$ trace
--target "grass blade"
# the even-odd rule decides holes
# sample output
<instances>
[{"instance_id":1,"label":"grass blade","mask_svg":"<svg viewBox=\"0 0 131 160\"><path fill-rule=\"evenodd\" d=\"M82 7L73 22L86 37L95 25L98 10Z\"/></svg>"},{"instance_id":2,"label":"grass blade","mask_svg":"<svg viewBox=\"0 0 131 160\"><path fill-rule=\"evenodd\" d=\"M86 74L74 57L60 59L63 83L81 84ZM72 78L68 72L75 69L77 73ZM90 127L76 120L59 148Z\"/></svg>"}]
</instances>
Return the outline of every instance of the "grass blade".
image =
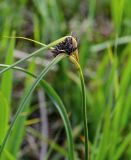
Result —
<instances>
[{"instance_id":1,"label":"grass blade","mask_svg":"<svg viewBox=\"0 0 131 160\"><path fill-rule=\"evenodd\" d=\"M8 67L3 69L3 70L0 71L0 75L1 74L14 67L19 64L20 64L25 61L31 58L39 53L41 53L41 52L54 46L62 41L67 37L68 37L70 36L66 36L64 37L63 37L51 43L44 47L43 47L32 53L28 56L14 63Z\"/></svg>"},{"instance_id":2,"label":"grass blade","mask_svg":"<svg viewBox=\"0 0 131 160\"><path fill-rule=\"evenodd\" d=\"M66 112L65 107L63 103L52 87L47 83L44 81L42 81L42 85L45 91L49 96L54 104L58 110L64 123L67 135L68 144L69 160L74 160L74 150L72 136L70 123Z\"/></svg>"},{"instance_id":3,"label":"grass blade","mask_svg":"<svg viewBox=\"0 0 131 160\"><path fill-rule=\"evenodd\" d=\"M5 117L6 120L3 123L2 121L0 122L4 124L4 126L2 127L5 127L0 129L4 130L0 132L5 132L5 136L4 134L5 137L8 128L9 118L11 106L10 107L11 102L12 88L13 79L13 75L12 71L7 71L9 72L4 73L2 77L1 84L1 90L3 95L7 101L7 107L6 105L4 111L5 109L5 112L0 114L4 114L0 116ZM15 40L11 40L9 43L9 46L7 50L5 62L6 64L10 64L13 63L13 54L14 50ZM3 155L2 154L2 159L0 160L4 159L3 160L5 159L5 151ZM6 127L6 132L5 130ZM0 144L2 143L1 141ZM14 33L13 34L14 36Z\"/></svg>"},{"instance_id":4,"label":"grass blade","mask_svg":"<svg viewBox=\"0 0 131 160\"><path fill-rule=\"evenodd\" d=\"M119 160L122 154L126 149L129 144L130 144L131 140L131 134L128 134L127 138L126 136L125 138L122 142L120 146L117 150L113 158L113 160Z\"/></svg>"},{"instance_id":5,"label":"grass blade","mask_svg":"<svg viewBox=\"0 0 131 160\"><path fill-rule=\"evenodd\" d=\"M27 118L30 105L31 101L31 98L29 98L27 104L26 104L24 109L23 112L26 113L28 113L23 116L20 116L16 122L14 126L13 132L12 132L6 148L13 156L14 157L16 157L21 145L25 131L25 122ZM25 80L25 83L24 92L21 99L21 102L23 98L26 93L30 88L32 86L33 82L32 78L29 76L27 76ZM33 60L29 65L29 67L28 71L30 72L34 72L35 64ZM13 145L15 147L12 147L12 143ZM22 127L19 127L20 126Z\"/></svg>"},{"instance_id":6,"label":"grass blade","mask_svg":"<svg viewBox=\"0 0 131 160\"><path fill-rule=\"evenodd\" d=\"M11 36L12 37L8 36L2 36L2 38L16 39L21 39L33 42L34 43L38 44L45 47L46 45L40 42L29 38L23 37Z\"/></svg>"},{"instance_id":7,"label":"grass blade","mask_svg":"<svg viewBox=\"0 0 131 160\"><path fill-rule=\"evenodd\" d=\"M8 117L8 104L7 100L0 91L0 144L1 144L4 137L7 131Z\"/></svg>"},{"instance_id":8,"label":"grass blade","mask_svg":"<svg viewBox=\"0 0 131 160\"><path fill-rule=\"evenodd\" d=\"M42 87L43 85L44 90L49 96L52 100L52 101L58 110L64 123L66 131L68 144L68 148L69 160L74 160L74 150L73 141L71 127L67 114L66 109L65 111L65 107L63 103L60 98L55 91L46 81L42 80L41 83ZM23 72L35 78L38 78L35 75L19 67L12 67L15 69ZM0 66L3 67L9 67L9 65L5 65L1 64Z\"/></svg>"},{"instance_id":9,"label":"grass blade","mask_svg":"<svg viewBox=\"0 0 131 160\"><path fill-rule=\"evenodd\" d=\"M12 84L13 74L12 76L12 71L8 71L10 72L4 73L4 75L2 77L1 89L5 97L7 98L8 104L10 107L11 98ZM13 41L10 41L9 47L7 53L5 62L6 64L10 64L13 63L13 54L15 42L15 40L11 40Z\"/></svg>"},{"instance_id":10,"label":"grass blade","mask_svg":"<svg viewBox=\"0 0 131 160\"><path fill-rule=\"evenodd\" d=\"M17 111L12 122L6 135L0 149L0 157L2 153L2 152L9 137L16 121L18 118L18 117L25 107L26 103L27 103L28 99L31 95L35 89L36 87L42 79L48 72L50 69L51 68L57 63L61 60L67 56L64 54L62 54L53 59L51 63L45 68L44 69L33 84L29 91L27 92Z\"/></svg>"}]
</instances>

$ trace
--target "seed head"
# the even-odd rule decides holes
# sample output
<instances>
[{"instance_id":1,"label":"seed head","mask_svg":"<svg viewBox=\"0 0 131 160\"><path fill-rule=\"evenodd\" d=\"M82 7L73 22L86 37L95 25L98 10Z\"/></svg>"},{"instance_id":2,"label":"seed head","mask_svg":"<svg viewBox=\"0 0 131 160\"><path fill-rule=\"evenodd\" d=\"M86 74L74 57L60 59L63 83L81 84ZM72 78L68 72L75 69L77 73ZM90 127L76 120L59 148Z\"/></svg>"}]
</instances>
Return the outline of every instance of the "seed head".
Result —
<instances>
[{"instance_id":1,"label":"seed head","mask_svg":"<svg viewBox=\"0 0 131 160\"><path fill-rule=\"evenodd\" d=\"M78 48L76 39L72 36L68 36L70 37L65 38L65 40L61 42L57 45L56 45L52 51L55 55L56 56L59 54L64 53L69 55L69 56L73 54Z\"/></svg>"}]
</instances>

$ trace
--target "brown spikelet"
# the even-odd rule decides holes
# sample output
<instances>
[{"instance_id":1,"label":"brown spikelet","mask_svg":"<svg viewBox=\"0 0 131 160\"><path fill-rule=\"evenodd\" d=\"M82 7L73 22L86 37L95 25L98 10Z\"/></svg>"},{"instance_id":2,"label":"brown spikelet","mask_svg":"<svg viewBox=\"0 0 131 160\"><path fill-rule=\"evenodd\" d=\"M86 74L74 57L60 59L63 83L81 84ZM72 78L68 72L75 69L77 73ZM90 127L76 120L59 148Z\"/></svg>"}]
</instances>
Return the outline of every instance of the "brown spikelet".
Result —
<instances>
[{"instance_id":1,"label":"brown spikelet","mask_svg":"<svg viewBox=\"0 0 131 160\"><path fill-rule=\"evenodd\" d=\"M61 42L57 45L56 45L52 51L56 57L58 54L65 53L69 55L70 55L75 51L77 50L77 42L75 38L73 37L69 37L65 38L66 39L62 42Z\"/></svg>"}]
</instances>

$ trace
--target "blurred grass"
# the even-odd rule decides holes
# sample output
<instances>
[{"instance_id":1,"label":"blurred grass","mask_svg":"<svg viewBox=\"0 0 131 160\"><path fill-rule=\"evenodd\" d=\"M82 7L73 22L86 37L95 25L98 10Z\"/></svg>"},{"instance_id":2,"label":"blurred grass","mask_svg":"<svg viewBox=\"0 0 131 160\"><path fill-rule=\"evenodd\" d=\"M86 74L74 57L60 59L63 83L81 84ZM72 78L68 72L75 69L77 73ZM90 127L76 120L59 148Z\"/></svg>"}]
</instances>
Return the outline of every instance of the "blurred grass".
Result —
<instances>
[{"instance_id":1,"label":"blurred grass","mask_svg":"<svg viewBox=\"0 0 131 160\"><path fill-rule=\"evenodd\" d=\"M89 132L90 148L91 160L103 160L107 159L112 160L131 160L131 135L130 137L131 129L131 76L131 38L131 19L130 0L103 0L99 1L95 0L77 0L73 1L65 0L35 0L30 2L26 0L13 1L11 4L8 0L0 0L0 36L7 36L11 35L13 30L15 30L17 36L23 36L36 39L41 42L47 43L66 35L75 32L79 40L80 63L84 72L86 86ZM56 69L50 73L46 79L54 88L60 96L68 110L73 128L82 124L80 91L79 82L76 75L74 74L74 70L67 61L65 61L60 63ZM1 88L0 93L0 131L0 143L1 143L8 126L8 122L12 120L12 115L15 113L16 107L11 107L16 103L20 102L21 96L31 83L32 79L27 85L24 85L25 81L29 77L22 76L15 72L13 79L11 71L9 71L0 76L0 84ZM18 129L21 122L24 128L24 122L20 121L17 125L17 130L13 133L8 145L10 149L4 153L8 158L10 160L12 156L15 159L33 159L31 156L32 151L27 141L28 138L21 133L24 132ZM16 50L14 50L14 46L15 40L3 38L0 37L0 63L4 63L9 64L13 63L13 59L16 61ZM48 114L49 122L52 118L56 118L50 125L51 126L56 125L56 128L51 130L51 135L54 135L57 130L59 130L59 126L64 126L62 125L56 112L51 106L48 110ZM83 143L79 137L84 135L82 129L75 137L75 150L78 155L78 159L82 160L84 151L83 147ZM21 40L16 40L16 44L15 49L30 52L36 48L37 50L37 46L31 43ZM35 92L28 106L32 109L33 104L34 105L38 106L38 100ZM52 152L49 159L57 160L61 158L57 152ZM13 148L13 142L19 130L19 145ZM38 55L39 57L48 61L50 58L50 51L48 55ZM31 72L38 72L41 67L40 65L32 68ZM66 145L64 133L59 139L63 137L65 144L62 144L62 147ZM28 152L25 152L25 144L29 147ZM50 100L46 97L49 106L51 105ZM30 113L29 117L33 117L34 113ZM21 64L25 69L28 65ZM10 56L5 56L7 52ZM13 49L15 54L13 58ZM36 116L39 117L39 111ZM36 128L39 130L39 124ZM55 122L57 118L57 125ZM37 142L39 147L39 140Z\"/></svg>"},{"instance_id":2,"label":"blurred grass","mask_svg":"<svg viewBox=\"0 0 131 160\"><path fill-rule=\"evenodd\" d=\"M24 110L22 112L26 115L20 115L20 117L17 122L16 122L12 133L8 142L7 147L9 152L15 157L17 156L17 154L19 151L22 141L22 140L24 136L25 130L24 132L25 128L25 122L27 118L29 110L30 102L31 104L31 98L29 98ZM33 79L32 81L31 77L26 77L25 83L23 96L22 97L20 101L22 101L23 98L26 93L29 89L33 83ZM35 69L35 65L33 61L32 61L29 66L28 72L33 72ZM14 147L12 147L12 144L14 144Z\"/></svg>"},{"instance_id":3,"label":"blurred grass","mask_svg":"<svg viewBox=\"0 0 131 160\"><path fill-rule=\"evenodd\" d=\"M1 121L3 124L4 125L0 127L1 129L1 133L2 131L3 135L1 143L2 144L3 139L5 136L8 129L9 116L11 115L11 100L12 92L13 76L13 72L11 71L7 71L9 72L4 73L1 80L1 91L4 97L7 102L7 106L6 103L4 107L4 103L5 103L3 100L2 96L1 96L3 103L1 106L2 106L1 110L1 114L4 114L0 116L4 117L3 118L3 121ZM11 64L13 63L13 59L14 55L13 57L14 51L15 39L12 41L10 41L9 46L7 50L6 58L5 60L5 64ZM2 157L2 159L6 159L5 156L5 154L3 154ZM13 35L14 37L14 32ZM2 112L3 111L5 112Z\"/></svg>"}]
</instances>

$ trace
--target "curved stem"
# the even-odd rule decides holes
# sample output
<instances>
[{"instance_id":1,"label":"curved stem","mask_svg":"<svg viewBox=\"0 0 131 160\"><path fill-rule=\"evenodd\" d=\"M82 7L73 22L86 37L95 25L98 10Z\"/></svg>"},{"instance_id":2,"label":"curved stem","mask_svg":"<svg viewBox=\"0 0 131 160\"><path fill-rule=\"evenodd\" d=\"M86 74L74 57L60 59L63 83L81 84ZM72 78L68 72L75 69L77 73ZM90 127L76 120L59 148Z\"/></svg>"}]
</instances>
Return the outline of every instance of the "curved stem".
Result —
<instances>
[{"instance_id":1,"label":"curved stem","mask_svg":"<svg viewBox=\"0 0 131 160\"><path fill-rule=\"evenodd\" d=\"M48 72L52 66L59 62L61 60L65 57L67 56L63 54L63 55L58 56L53 59L49 65L46 66L48 67L45 67L39 75L36 80L33 84L29 91L27 92L19 106L19 107L14 117L10 126L6 135L2 144L0 148L0 156L2 152L9 137L16 121L17 121L18 117L23 110L28 100L28 99L31 95L35 89L37 85Z\"/></svg>"},{"instance_id":2,"label":"curved stem","mask_svg":"<svg viewBox=\"0 0 131 160\"><path fill-rule=\"evenodd\" d=\"M89 160L89 152L88 137L88 124L87 113L86 100L86 96L85 85L83 73L80 65L76 59L72 54L70 57L69 55L69 57L71 61L75 66L79 73L79 75L81 83L82 95L82 108L83 112L82 110L83 114L82 112L83 116L84 128L85 144L85 160Z\"/></svg>"},{"instance_id":3,"label":"curved stem","mask_svg":"<svg viewBox=\"0 0 131 160\"><path fill-rule=\"evenodd\" d=\"M79 68L79 73L81 82L82 94L82 104L83 114L84 128L85 142L85 160L88 160L89 158L89 154L88 139L88 126L87 113L86 100L86 96L85 87L83 74L81 68Z\"/></svg>"},{"instance_id":4,"label":"curved stem","mask_svg":"<svg viewBox=\"0 0 131 160\"><path fill-rule=\"evenodd\" d=\"M32 39L20 36L13 36L15 37L11 36L2 36L2 38L15 39L21 39L33 42L34 43L38 44L42 46L46 46L46 44L40 42Z\"/></svg>"},{"instance_id":5,"label":"curved stem","mask_svg":"<svg viewBox=\"0 0 131 160\"><path fill-rule=\"evenodd\" d=\"M44 88L46 92L52 100L52 101L60 113L62 119L65 126L66 134L67 134L68 150L69 156L69 160L74 160L74 147L72 133L71 125L69 119L67 115L68 115L64 105L60 98L53 88L44 80L42 79L40 83ZM37 76L31 73L20 67L14 66L16 67L11 68L13 69L17 69L15 70L21 71L31 76L36 79L37 77ZM5 68L10 66L11 65L1 64L0 63L0 67L4 67Z\"/></svg>"},{"instance_id":6,"label":"curved stem","mask_svg":"<svg viewBox=\"0 0 131 160\"><path fill-rule=\"evenodd\" d=\"M9 66L10 67L4 68L4 69L0 71L0 74L2 74L8 70L14 67L19 64L20 64L25 61L28 60L28 59L33 57L34 56L35 56L43 51L47 49L50 49L54 46L63 41L66 37L70 37L71 36L67 36L63 37L55 41L54 41L47 45L37 50L30 54L26 57L17 61Z\"/></svg>"}]
</instances>

